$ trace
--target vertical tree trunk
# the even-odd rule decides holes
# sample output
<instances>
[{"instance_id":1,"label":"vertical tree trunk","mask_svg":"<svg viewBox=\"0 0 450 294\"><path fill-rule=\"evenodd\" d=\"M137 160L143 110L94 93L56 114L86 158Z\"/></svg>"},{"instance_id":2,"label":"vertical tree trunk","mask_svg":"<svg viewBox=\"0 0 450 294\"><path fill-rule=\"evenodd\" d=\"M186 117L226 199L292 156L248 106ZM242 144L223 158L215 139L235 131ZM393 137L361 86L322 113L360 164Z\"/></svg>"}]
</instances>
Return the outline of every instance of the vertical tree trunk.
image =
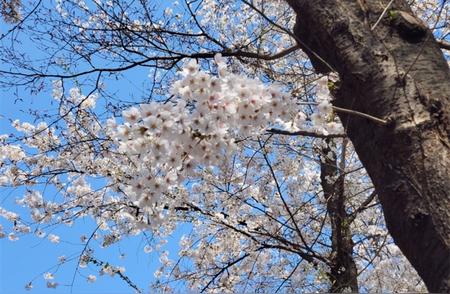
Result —
<instances>
[{"instance_id":1,"label":"vertical tree trunk","mask_svg":"<svg viewBox=\"0 0 450 294\"><path fill-rule=\"evenodd\" d=\"M375 186L383 208L388 228L396 243L423 279L429 291L450 293L450 77L449 68L431 32L414 16L405 0L395 0L375 28L372 28L390 1L386 0L287 0L297 13L295 32L300 44L311 59L313 65L318 72L327 73L331 68L339 73L340 79L334 90L334 105L363 112L388 121L388 126L353 115L339 114L349 137Z\"/></svg>"},{"instance_id":2,"label":"vertical tree trunk","mask_svg":"<svg viewBox=\"0 0 450 294\"><path fill-rule=\"evenodd\" d=\"M328 146L322 150L321 161L321 183L323 190L325 199L327 202L327 211L331 225L331 232L332 250L330 259L331 265L329 276L331 282L330 293L340 293L349 289L353 292L358 292L357 269L353 256L353 247L354 245L350 228L350 220L345 208L346 201L344 188L345 150L346 141L344 139L343 150L343 158L339 169L336 154L333 150L334 144L329 140Z\"/></svg>"}]
</instances>

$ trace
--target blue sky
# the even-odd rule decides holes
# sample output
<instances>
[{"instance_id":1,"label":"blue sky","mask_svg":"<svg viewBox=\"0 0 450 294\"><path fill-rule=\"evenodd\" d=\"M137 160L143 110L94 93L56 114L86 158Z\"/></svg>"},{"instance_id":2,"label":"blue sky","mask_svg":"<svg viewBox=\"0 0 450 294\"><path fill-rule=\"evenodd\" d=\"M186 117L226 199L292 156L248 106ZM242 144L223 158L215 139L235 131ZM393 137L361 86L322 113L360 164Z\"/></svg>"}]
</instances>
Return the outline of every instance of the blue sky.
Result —
<instances>
[{"instance_id":1,"label":"blue sky","mask_svg":"<svg viewBox=\"0 0 450 294\"><path fill-rule=\"evenodd\" d=\"M130 293L134 292L120 279L107 276L98 276L98 268L92 265L80 271L84 277L76 273L73 288L69 287L76 268L77 259L60 267L55 267L58 263L57 258L62 255L69 257L80 253L84 246L79 240L79 236L83 234L89 235L96 227L95 223L89 218L85 218L75 223L72 227L58 226L48 231L61 236L61 243L55 244L49 242L47 238L40 239L32 235L21 236L18 241L12 242L5 238L0 240L0 258L1 262L0 273L0 293L8 293L12 294L29 293L24 287L26 283L33 280L34 288L31 293ZM142 235L128 238L106 249L100 249L95 245L97 258L118 266L124 266L131 280L144 289L153 278L153 272L159 265L158 254L144 254L143 249L146 243ZM30 106L44 110L52 107L49 103L51 99L48 93L42 93L38 96L28 96L24 101L13 103L9 92L2 92L0 112L0 134L14 132L10 124L10 119L19 119L23 121L31 121L32 117L26 114L23 110ZM22 197L24 192L23 188L15 189L0 189L0 206L19 213L26 211L15 204L16 199ZM176 257L179 237L185 229L180 229L169 241L165 249L170 251L172 259ZM61 286L56 290L46 288L43 276L44 272L52 272ZM90 274L97 274L97 281L92 284L88 284L85 277ZM12 224L0 218L0 223L4 226L5 232L10 232ZM119 258L123 252L126 258Z\"/></svg>"},{"instance_id":2,"label":"blue sky","mask_svg":"<svg viewBox=\"0 0 450 294\"><path fill-rule=\"evenodd\" d=\"M60 225L48 230L60 236L62 241L58 244L53 244L46 238L40 239L33 235L21 236L18 241L12 242L6 238L0 239L0 294L37 293L41 294L52 293L106 293L110 294L133 293L132 289L123 281L117 277L99 276L97 272L101 269L89 264L87 269L81 269L80 274L75 272L78 259L72 261L58 267L58 257L63 255L67 257L79 255L85 246L79 240L80 235L84 234L88 235L95 230L96 226L93 220L87 217L78 221L71 227ZM116 266L125 266L127 276L145 292L148 292L148 284L154 278L153 273L159 265L159 257L157 253L149 254L144 253L143 249L146 244L143 235L125 238L120 242L102 250L93 241L95 252L95 257ZM24 88L16 90L22 100L16 101L14 96L16 89L0 89L0 134L13 133L14 129L10 126L10 121L16 119L26 122L33 123L33 118L26 112L29 108L42 112L56 109L55 103L52 104L51 89L47 89L35 95ZM124 100L139 101L145 94L143 90L143 83L148 83L148 69L136 69L131 71L122 79L117 80L114 84L108 84L108 90L115 92ZM15 200L22 197L24 193L24 187L14 189L0 189L0 207L29 216L29 212L15 204ZM169 257L176 260L179 239L188 229L185 225L175 233L169 240L168 244L161 249L170 251ZM56 289L48 289L43 278L44 272L52 272L60 286ZM33 50L33 44L24 39L23 47L30 48L28 53L39 56L38 52ZM11 232L12 224L0 217L0 222L3 226L6 233ZM97 275L97 281L91 284L87 282L86 277L90 274ZM33 280L33 291L26 291L24 285ZM6 32L7 27L0 21L0 33ZM53 193L48 189L46 193ZM73 288L71 285L74 278Z\"/></svg>"}]
</instances>

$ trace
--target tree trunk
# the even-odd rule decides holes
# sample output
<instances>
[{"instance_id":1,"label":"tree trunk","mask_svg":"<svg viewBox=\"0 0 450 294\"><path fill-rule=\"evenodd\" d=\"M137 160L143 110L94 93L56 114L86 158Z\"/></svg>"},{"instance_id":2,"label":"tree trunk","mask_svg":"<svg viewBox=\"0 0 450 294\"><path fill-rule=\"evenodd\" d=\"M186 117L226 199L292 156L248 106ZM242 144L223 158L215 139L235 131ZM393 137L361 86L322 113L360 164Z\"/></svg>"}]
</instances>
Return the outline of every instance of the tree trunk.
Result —
<instances>
[{"instance_id":1,"label":"tree trunk","mask_svg":"<svg viewBox=\"0 0 450 294\"><path fill-rule=\"evenodd\" d=\"M345 154L345 148L346 142L344 139L343 150L343 154L340 167L338 168L336 154L332 149L334 144L330 140L327 147L322 149L321 160L321 183L327 205L327 211L331 225L331 232L332 250L330 258L330 272L328 275L331 282L331 286L329 292L336 293L348 292L349 288L354 293L358 293L357 268L353 256L353 249L354 245L350 228L350 220L345 208L346 199L344 186Z\"/></svg>"},{"instance_id":2,"label":"tree trunk","mask_svg":"<svg viewBox=\"0 0 450 294\"><path fill-rule=\"evenodd\" d=\"M340 81L333 89L334 105L366 113L389 122L386 126L358 116L341 113L339 115L349 136L379 195L388 228L396 243L432 292L450 292L450 85L450 72L442 53L430 30L414 16L405 0L394 0L381 21L372 28L390 1L386 0L287 0L297 13L297 22L294 30L300 45L309 56L313 65L318 72L327 73L333 69L339 73Z\"/></svg>"}]
</instances>

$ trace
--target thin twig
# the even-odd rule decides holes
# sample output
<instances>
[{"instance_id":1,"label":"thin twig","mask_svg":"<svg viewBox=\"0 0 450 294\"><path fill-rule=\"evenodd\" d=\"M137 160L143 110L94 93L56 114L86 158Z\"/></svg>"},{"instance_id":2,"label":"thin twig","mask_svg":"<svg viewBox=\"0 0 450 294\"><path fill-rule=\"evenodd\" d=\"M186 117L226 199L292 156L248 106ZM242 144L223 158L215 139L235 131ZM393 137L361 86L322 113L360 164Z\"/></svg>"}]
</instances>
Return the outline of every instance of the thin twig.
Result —
<instances>
[{"instance_id":1,"label":"thin twig","mask_svg":"<svg viewBox=\"0 0 450 294\"><path fill-rule=\"evenodd\" d=\"M394 1L395 0L391 0L387 5L380 16L376 22L371 28L372 32L374 30L384 16Z\"/></svg>"},{"instance_id":2,"label":"thin twig","mask_svg":"<svg viewBox=\"0 0 450 294\"><path fill-rule=\"evenodd\" d=\"M297 43L301 45L304 49L309 50L313 55L327 66L331 72L338 72L332 66L314 51L310 49L311 48L291 31L285 28L277 23L271 19L254 5L248 1L246 0L240 0L254 10L259 14L267 21L274 26L280 29L296 40ZM288 3L292 8L291 2L288 1Z\"/></svg>"},{"instance_id":3,"label":"thin twig","mask_svg":"<svg viewBox=\"0 0 450 294\"><path fill-rule=\"evenodd\" d=\"M342 138L347 136L344 134L322 134L313 132L305 131L297 131L291 132L286 130L276 129L275 129L271 128L273 129L268 129L267 132L271 134L285 135L290 136L305 136L317 138Z\"/></svg>"},{"instance_id":4,"label":"thin twig","mask_svg":"<svg viewBox=\"0 0 450 294\"><path fill-rule=\"evenodd\" d=\"M263 150L262 154L265 161L268 167L274 181L279 195L281 199L285 209L289 215L300 238L306 248L310 251L311 249L308 245L296 221L294 216L289 207L289 206L283 196L282 190L275 173L269 159L267 155L267 152L264 145L262 145L260 140L258 139L259 146Z\"/></svg>"},{"instance_id":5,"label":"thin twig","mask_svg":"<svg viewBox=\"0 0 450 294\"><path fill-rule=\"evenodd\" d=\"M353 110L332 106L333 110L339 112L351 114L365 118L373 121L381 125L387 125L390 123L386 120L382 119L372 116L368 114Z\"/></svg>"},{"instance_id":6,"label":"thin twig","mask_svg":"<svg viewBox=\"0 0 450 294\"><path fill-rule=\"evenodd\" d=\"M335 106L332 106L332 109L337 112L347 113L350 114L362 117L373 121L379 124L384 125L388 125L390 121L382 119L381 119L368 114L364 113L354 110L339 107ZM312 105L316 106L319 104L316 102L302 102L298 104L301 105Z\"/></svg>"},{"instance_id":7,"label":"thin twig","mask_svg":"<svg viewBox=\"0 0 450 294\"><path fill-rule=\"evenodd\" d=\"M436 40L436 41L441 49L450 50L450 42L449 42L445 40Z\"/></svg>"}]
</instances>

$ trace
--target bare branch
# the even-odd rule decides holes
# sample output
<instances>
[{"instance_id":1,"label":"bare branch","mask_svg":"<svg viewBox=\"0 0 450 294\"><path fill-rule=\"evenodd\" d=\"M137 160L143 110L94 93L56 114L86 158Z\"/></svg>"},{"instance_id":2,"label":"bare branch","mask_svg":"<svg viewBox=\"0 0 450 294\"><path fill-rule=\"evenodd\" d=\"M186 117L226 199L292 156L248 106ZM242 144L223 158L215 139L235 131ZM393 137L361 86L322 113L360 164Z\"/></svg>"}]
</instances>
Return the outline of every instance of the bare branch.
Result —
<instances>
[{"instance_id":1,"label":"bare branch","mask_svg":"<svg viewBox=\"0 0 450 294\"><path fill-rule=\"evenodd\" d=\"M436 41L442 50L443 49L448 50L450 51L450 42L449 42L445 40L436 40Z\"/></svg>"},{"instance_id":2,"label":"bare branch","mask_svg":"<svg viewBox=\"0 0 450 294\"><path fill-rule=\"evenodd\" d=\"M292 136L305 136L317 138L342 138L347 136L344 134L322 134L313 132L305 131L296 131L292 132L284 130L276 129L271 128L273 129L269 129L266 131L270 134L274 134Z\"/></svg>"}]
</instances>

